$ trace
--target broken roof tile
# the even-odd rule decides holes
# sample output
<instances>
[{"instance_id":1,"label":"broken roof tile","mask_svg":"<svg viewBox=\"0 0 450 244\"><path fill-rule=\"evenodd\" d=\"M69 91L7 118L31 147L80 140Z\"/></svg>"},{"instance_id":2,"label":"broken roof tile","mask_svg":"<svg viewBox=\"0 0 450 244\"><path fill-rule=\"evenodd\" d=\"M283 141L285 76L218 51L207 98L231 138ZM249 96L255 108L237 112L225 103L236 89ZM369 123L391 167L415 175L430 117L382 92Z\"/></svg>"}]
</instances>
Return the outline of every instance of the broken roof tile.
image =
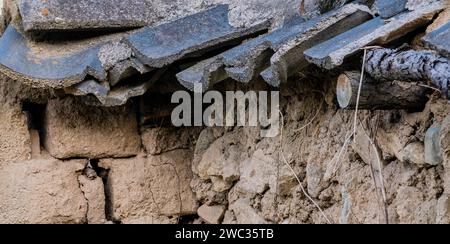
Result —
<instances>
[{"instance_id":1,"label":"broken roof tile","mask_svg":"<svg viewBox=\"0 0 450 244\"><path fill-rule=\"evenodd\" d=\"M19 79L34 87L51 88L57 89L71 87L84 81L87 76L103 82L109 79L112 86L133 75L147 73L156 68L168 65L183 58L204 53L213 49L240 42L246 38L268 30L268 23L246 28L236 28L231 26L228 21L228 5L220 5L219 6L191 16L156 27L150 27L130 33L125 32L116 34L84 39L73 41L63 38L52 39L48 42L33 41L29 36L18 31L12 25L0 40L0 49L5 52L0 58L0 71L15 79ZM80 84L82 89L93 87L85 86L89 81ZM97 94L97 91L87 93ZM84 93L77 87L78 92Z\"/></svg>"},{"instance_id":2,"label":"broken roof tile","mask_svg":"<svg viewBox=\"0 0 450 244\"><path fill-rule=\"evenodd\" d=\"M150 87L155 82L148 81L137 84L121 86L110 91L107 96L102 99L94 100L89 97L86 97L82 100L88 105L99 106L110 107L121 106L127 103L129 99L133 97L142 96Z\"/></svg>"},{"instance_id":3,"label":"broken roof tile","mask_svg":"<svg viewBox=\"0 0 450 244\"><path fill-rule=\"evenodd\" d=\"M429 47L437 51L448 58L450 58L450 22L449 22L444 25L428 34L423 38L424 43Z\"/></svg>"},{"instance_id":4,"label":"broken roof tile","mask_svg":"<svg viewBox=\"0 0 450 244\"><path fill-rule=\"evenodd\" d=\"M124 60L126 60L132 57L132 51L130 47L123 43L119 42L111 42L102 46L99 51L98 56L105 70L110 70L115 65L120 62Z\"/></svg>"},{"instance_id":5,"label":"broken roof tile","mask_svg":"<svg viewBox=\"0 0 450 244\"><path fill-rule=\"evenodd\" d=\"M296 50L297 48L304 49L313 41L322 40L334 36L371 18L370 11L365 7L361 5L349 4L338 10L322 16L305 22L300 20L294 21L281 28L275 30L265 35L253 39L223 53L214 58L214 62L207 61L202 62L183 72L178 75L179 80L187 89L192 89L194 83L202 83L206 90L208 86L227 78L222 72L219 79L210 73L225 69L227 76L237 81L244 83L250 82L271 65L270 61L273 54L285 48L283 54L278 58L284 58L284 55ZM280 77L273 77L273 79L267 79L269 85L278 86L280 82ZM289 62L292 62L294 66L299 67L298 62L302 62L302 57L290 58ZM272 65L278 65L276 59ZM213 65L213 69L211 71L211 65Z\"/></svg>"},{"instance_id":6,"label":"broken roof tile","mask_svg":"<svg viewBox=\"0 0 450 244\"><path fill-rule=\"evenodd\" d=\"M432 2L441 1L443 1L441 0L407 0L406 8L409 10L415 10L419 8L423 7L423 5L431 4ZM448 0L444 0L444 2ZM447 4L448 6L448 3Z\"/></svg>"},{"instance_id":7,"label":"broken roof tile","mask_svg":"<svg viewBox=\"0 0 450 244\"><path fill-rule=\"evenodd\" d=\"M428 23L432 20L436 13L441 11L446 7L440 2L436 2L432 4L426 5L411 12L404 13L391 19L384 21L378 18L363 24L355 28L306 50L304 53L308 61L320 67L327 69L333 69L343 64L345 58L350 56L356 53L366 46L375 45L380 45L388 43L403 36L420 27Z\"/></svg>"},{"instance_id":8,"label":"broken roof tile","mask_svg":"<svg viewBox=\"0 0 450 244\"><path fill-rule=\"evenodd\" d=\"M195 65L181 72L176 75L179 82L185 87L193 91L196 84L202 85L203 92L207 90L213 85L228 78L228 77L223 68L223 64L220 56L216 56L206 60L202 61Z\"/></svg>"},{"instance_id":9,"label":"broken roof tile","mask_svg":"<svg viewBox=\"0 0 450 244\"><path fill-rule=\"evenodd\" d=\"M322 68L331 69L341 64L343 60L333 61L331 55L335 50L338 54L340 49L344 49L347 45L351 45L355 42L371 34L380 27L384 25L385 23L379 16L361 25L330 40L324 42L312 48L305 51L304 53L308 61L312 62Z\"/></svg>"},{"instance_id":10,"label":"broken roof tile","mask_svg":"<svg viewBox=\"0 0 450 244\"><path fill-rule=\"evenodd\" d=\"M133 0L131 5L130 1L116 0L77 0L75 5L73 0L48 0L44 1L28 0L20 0L18 4L23 24L25 31L34 31L75 30L98 29L118 28L141 27L154 22L156 18L152 1L144 0Z\"/></svg>"},{"instance_id":11,"label":"broken roof tile","mask_svg":"<svg viewBox=\"0 0 450 244\"><path fill-rule=\"evenodd\" d=\"M127 37L124 41L132 47L135 54L143 63L152 67L160 68L184 58L201 54L212 49L225 45L228 43L242 40L251 36L268 28L268 22L248 28L236 28L230 25L228 17L228 5L218 5L218 6L203 12L189 16L188 17L154 27L147 27Z\"/></svg>"},{"instance_id":12,"label":"broken roof tile","mask_svg":"<svg viewBox=\"0 0 450 244\"><path fill-rule=\"evenodd\" d=\"M225 53L224 55L224 61L227 66L227 70L230 77L242 82L249 82L253 77L256 69L260 73L270 65L269 61L272 55L280 50L288 43L293 42L297 39L305 38L308 39L316 35L322 31L327 31L333 36L334 31L326 30L326 28L332 26L340 21L343 21L346 17L353 16L352 20L356 23L352 25L356 25L370 18L369 10L359 5L349 4L338 10L323 16L318 17L306 22L300 22L274 31L266 35L249 42ZM327 38L327 34L323 34L321 38ZM344 29L344 26L338 26ZM343 30L335 30L338 32Z\"/></svg>"},{"instance_id":13,"label":"broken roof tile","mask_svg":"<svg viewBox=\"0 0 450 244\"><path fill-rule=\"evenodd\" d=\"M297 33L288 41L281 46L272 57L270 61L270 67L263 71L261 74L265 81L269 84L276 87L288 80L286 79L308 65L302 52L311 47L316 43L326 40L342 33L372 18L370 11L366 6L355 4L349 4L300 25Z\"/></svg>"},{"instance_id":14,"label":"broken roof tile","mask_svg":"<svg viewBox=\"0 0 450 244\"><path fill-rule=\"evenodd\" d=\"M44 47L30 41L12 26L9 26L3 35L0 40L0 49L3 53L0 56L0 71L17 80L21 80L31 86L39 88L64 88L79 83L84 80L87 75L93 76L99 80L106 80L106 74L97 55L100 48L100 45L88 45L83 48L70 50L70 52L53 55L45 55L41 52Z\"/></svg>"},{"instance_id":15,"label":"broken roof tile","mask_svg":"<svg viewBox=\"0 0 450 244\"><path fill-rule=\"evenodd\" d=\"M108 72L108 78L111 86L116 86L119 82L131 77L135 75L141 74L142 75L147 73L153 70L153 68L151 68L141 63L138 59L134 58L129 58L129 59L121 61L115 64Z\"/></svg>"},{"instance_id":16,"label":"broken roof tile","mask_svg":"<svg viewBox=\"0 0 450 244\"><path fill-rule=\"evenodd\" d=\"M298 28L297 26L305 20L297 17L292 19L282 28L277 29L265 35L260 36L246 42L212 58L201 62L177 74L177 78L181 84L190 90L193 90L195 84L203 84L203 90L207 90L212 85L228 78L231 78L242 83L247 83L256 78L262 70L268 66L270 58L278 47L285 41L289 39Z\"/></svg>"},{"instance_id":17,"label":"broken roof tile","mask_svg":"<svg viewBox=\"0 0 450 244\"><path fill-rule=\"evenodd\" d=\"M93 80L87 80L82 82L71 87L65 88L64 90L66 93L71 94L75 96L81 96L94 95L100 102L104 103L109 91L109 87L106 86L98 83L97 81Z\"/></svg>"},{"instance_id":18,"label":"broken roof tile","mask_svg":"<svg viewBox=\"0 0 450 244\"><path fill-rule=\"evenodd\" d=\"M208 10L157 26L148 26L136 31L100 36L100 40L61 39L39 42L31 40L29 35L11 26L0 40L0 71L35 87L63 89L66 93L81 97L86 104L102 106L117 106L125 104L130 98L142 95L150 89L161 90L167 79L161 78L166 69L172 67L169 78L174 79L173 73L178 72L180 67L190 67L175 75L179 82L187 88L193 90L196 84L201 84L204 90L221 81L230 78L243 83L247 83L261 76L268 84L277 87L289 77L312 63L328 69L338 66L348 57L367 45L384 44L396 39L429 22L433 16L445 7L441 2L424 5L412 12L401 14L384 21L383 17L403 12L405 0L390 3L380 0L378 7L388 6L384 16L375 19L367 7L359 4L348 4L343 7L307 21L297 17L286 21L285 25L267 34L256 36L265 33L269 27L268 22L244 28L239 28L230 24L228 5L218 5ZM62 23L51 19L55 17L53 9L49 8L39 14L50 19L41 26L46 30L99 28L107 20L113 23L118 17L115 12L107 13L113 16L101 16L104 9L100 9L100 16L94 16L90 13L69 18L65 28L61 28ZM448 24L425 37L424 41L433 48L448 55ZM54 4L56 9L69 4L74 7L73 1L61 0L50 0L38 3L30 0L22 0L19 6L29 10L38 6L42 7L46 4ZM117 1L90 0L81 0L76 4L76 9L65 10L58 14L70 16L83 8L89 9L100 4L110 4ZM24 29L35 30L32 23L42 17L23 11L24 16L35 18L30 22L23 20L24 25L31 24ZM138 0L122 14L140 14L139 12L125 13L145 1ZM208 58L192 66L186 63L200 58ZM231 49L212 57L211 50L216 54L225 47ZM127 21L123 19L121 23L127 25ZM155 85L158 79L164 81ZM85 27L77 25L85 23ZM87 25L85 20L91 21ZM32 2L30 6L25 5Z\"/></svg>"},{"instance_id":19,"label":"broken roof tile","mask_svg":"<svg viewBox=\"0 0 450 244\"><path fill-rule=\"evenodd\" d=\"M409 0L376 0L375 5L377 9L378 13L383 19L387 19L392 17L406 10L406 5L408 1Z\"/></svg>"},{"instance_id":20,"label":"broken roof tile","mask_svg":"<svg viewBox=\"0 0 450 244\"><path fill-rule=\"evenodd\" d=\"M121 106L126 104L130 98L141 96L145 94L162 76L166 72L165 68L154 71L154 72L150 78L144 77L135 81L132 83L122 84L117 86L110 90L106 96L99 98L98 96L92 97L87 96L82 99L87 105L99 106L110 107ZM95 92L90 92L90 94L95 94Z\"/></svg>"},{"instance_id":21,"label":"broken roof tile","mask_svg":"<svg viewBox=\"0 0 450 244\"><path fill-rule=\"evenodd\" d=\"M226 65L226 71L231 78L243 83L247 83L256 77L260 73L257 71L261 71L268 66L270 58L277 49L284 43L291 39L302 29L301 25L304 21L298 21L291 24L249 41L222 54L224 64Z\"/></svg>"}]
</instances>

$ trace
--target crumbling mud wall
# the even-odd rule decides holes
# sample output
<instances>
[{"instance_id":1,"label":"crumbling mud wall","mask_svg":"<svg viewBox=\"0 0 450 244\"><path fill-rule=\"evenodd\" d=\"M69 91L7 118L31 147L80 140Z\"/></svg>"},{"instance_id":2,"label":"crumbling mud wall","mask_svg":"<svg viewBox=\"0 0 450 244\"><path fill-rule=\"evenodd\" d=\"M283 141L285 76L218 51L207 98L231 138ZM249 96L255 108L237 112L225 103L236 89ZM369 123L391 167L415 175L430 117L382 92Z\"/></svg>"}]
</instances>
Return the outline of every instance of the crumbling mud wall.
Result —
<instances>
[{"instance_id":1,"label":"crumbling mud wall","mask_svg":"<svg viewBox=\"0 0 450 244\"><path fill-rule=\"evenodd\" d=\"M185 89L176 82L152 87L144 95L127 98L122 106L92 106L81 98L60 89L30 87L25 82L0 75L0 223L67 223L76 224L195 223L230 224L285 223L450 223L450 104L441 87L409 82L407 87L418 86L425 89L423 103L403 109L382 110L374 108L362 109L357 113L354 109L341 109L336 89L342 71L362 69L362 53L355 54L337 51L348 58L344 64L327 63L340 67L332 70L311 65L294 74L276 89L260 78L246 84L229 79L210 86L216 90L280 90L281 134L273 138L261 137L262 127L173 127L170 122L170 96L174 89ZM295 8L274 8L278 1L255 1L231 1L231 15L240 13L242 26L253 22L264 14L289 16L284 10L299 12L308 19L346 3L338 1L328 6L325 1L290 1ZM434 11L429 21L396 43L386 40L386 47L393 48L407 42L414 50L429 49L418 40L449 21L448 9L435 16ZM161 0L157 7L174 14L163 17L175 18L202 10ZM201 9L217 1L191 1ZM272 13L260 9L275 9ZM243 14L255 10L255 15ZM358 44L367 45L362 38ZM318 34L313 30L307 34Z\"/></svg>"},{"instance_id":2,"label":"crumbling mud wall","mask_svg":"<svg viewBox=\"0 0 450 244\"><path fill-rule=\"evenodd\" d=\"M77 104L70 97L50 100L40 111L46 122L33 130L28 123L39 113L24 111L27 107L7 93L6 97L13 99L2 104L1 139L1 164L0 219L2 223L105 223L109 221L116 223L177 223L181 221L200 223L324 223L328 222L302 191L302 187L324 211L326 217L333 223L385 223L385 204L375 183L378 164L375 158L375 151L369 141L375 130L382 163L382 173L385 184L389 223L446 223L450 222L448 198L448 140L450 106L446 100L434 95L421 112L392 111L362 112L359 118L362 124L356 141L343 150L344 143L353 125L354 112L338 109L334 100L334 79L304 80L298 79L281 88L284 119L283 136L274 138L260 138L259 128L176 128L169 126L137 127L136 109L124 107L118 110L127 111L125 119L118 114ZM433 122L442 126L441 139L444 160L442 164L431 166L425 163L424 134ZM60 144L48 143L49 139ZM75 110L90 112L81 114ZM296 175L301 181L302 185L297 182ZM294 169L294 174L286 163Z\"/></svg>"},{"instance_id":3,"label":"crumbling mud wall","mask_svg":"<svg viewBox=\"0 0 450 244\"><path fill-rule=\"evenodd\" d=\"M280 88L283 95L282 109L284 116L283 138L261 139L255 129L236 129L218 132L213 129L206 129L200 134L193 163L193 169L197 177L192 182L192 187L204 205L223 205L224 213L224 223L328 223L397 223L448 223L448 197L444 192L446 187L445 166L441 165L430 167L425 164L423 147L424 133L430 125L430 121L443 122L450 108L447 101L435 97L427 105L424 111L416 113L410 113L403 111L380 111L373 113L363 112L359 119L362 123L369 122L365 129L360 128L356 139L347 149L344 144L352 128L354 112L338 110L333 101L333 94L328 93L328 80L314 81L305 86L292 85ZM378 181L377 165L375 150L370 144L372 130L377 130L377 147L381 155L383 178L386 190L386 204L382 198L378 186L374 181ZM326 219L314 204L302 191L302 186L324 212ZM286 163L288 163L302 182L300 186L293 173ZM405 152L410 145L417 145L418 148ZM385 207L388 211L388 220L385 216ZM206 140L210 146L203 145ZM414 161L409 157L419 159ZM405 155L402 159L399 155Z\"/></svg>"}]
</instances>

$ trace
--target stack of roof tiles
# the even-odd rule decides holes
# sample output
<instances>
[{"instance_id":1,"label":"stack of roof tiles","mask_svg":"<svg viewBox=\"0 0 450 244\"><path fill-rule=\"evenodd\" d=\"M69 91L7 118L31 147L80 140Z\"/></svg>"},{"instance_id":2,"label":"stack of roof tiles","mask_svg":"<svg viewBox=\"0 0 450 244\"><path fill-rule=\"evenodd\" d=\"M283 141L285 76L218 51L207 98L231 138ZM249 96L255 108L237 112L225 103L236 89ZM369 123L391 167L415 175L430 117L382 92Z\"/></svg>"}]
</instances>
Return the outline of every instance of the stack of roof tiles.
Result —
<instances>
[{"instance_id":1,"label":"stack of roof tiles","mask_svg":"<svg viewBox=\"0 0 450 244\"><path fill-rule=\"evenodd\" d=\"M230 24L228 5L216 5L183 18L156 25L155 15L148 1L142 0L131 1L105 0L78 1L54 0L41 1L21 0L16 3L20 14L20 21L9 25L0 39L0 72L33 87L61 90L68 94L79 96L96 105L109 106L123 105L132 97L143 95L150 88L164 82L161 77L174 70L173 66L182 67L182 71L171 74L185 87L192 90L197 83L205 89L230 78L243 83L248 83L256 79L262 79L272 86L277 87L286 82L288 78L313 64L325 69L333 69L342 65L347 58L356 54L366 46L387 44L429 23L440 12L449 7L445 1L435 1L408 9L408 0L392 1L378 0L374 9L362 4L350 3L322 15L306 20L300 16L294 16L281 27L272 30L269 19L242 28ZM449 58L450 22L422 38L425 45Z\"/></svg>"}]
</instances>

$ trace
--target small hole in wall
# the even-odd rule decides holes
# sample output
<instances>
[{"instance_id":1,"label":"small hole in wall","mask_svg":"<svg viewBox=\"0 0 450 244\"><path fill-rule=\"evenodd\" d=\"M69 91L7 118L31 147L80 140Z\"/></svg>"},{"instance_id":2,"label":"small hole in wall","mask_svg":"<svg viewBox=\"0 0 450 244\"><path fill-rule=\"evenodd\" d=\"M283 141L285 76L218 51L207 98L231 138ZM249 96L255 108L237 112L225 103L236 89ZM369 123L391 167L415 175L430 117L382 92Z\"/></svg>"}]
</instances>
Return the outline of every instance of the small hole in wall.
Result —
<instances>
[{"instance_id":1,"label":"small hole in wall","mask_svg":"<svg viewBox=\"0 0 450 244\"><path fill-rule=\"evenodd\" d=\"M115 224L121 224L121 222L113 219L112 208L111 203L112 205L111 194L111 190L108 185L109 170L101 167L99 165L100 160L96 159L92 159L91 158L90 163L92 167L95 171L97 175L97 176L101 178L104 186L105 202L105 214L107 221L111 221Z\"/></svg>"},{"instance_id":2,"label":"small hole in wall","mask_svg":"<svg viewBox=\"0 0 450 244\"><path fill-rule=\"evenodd\" d=\"M45 109L45 105L32 103L23 103L22 106L22 111L26 114L28 123L28 129L32 130L36 130L40 131L42 128L44 111Z\"/></svg>"},{"instance_id":3,"label":"small hole in wall","mask_svg":"<svg viewBox=\"0 0 450 244\"><path fill-rule=\"evenodd\" d=\"M99 165L99 160L97 159L92 159L91 158L90 163L92 167L96 173L98 177L102 178L103 180L107 180L108 174L109 174L109 170L102 168Z\"/></svg>"},{"instance_id":4,"label":"small hole in wall","mask_svg":"<svg viewBox=\"0 0 450 244\"><path fill-rule=\"evenodd\" d=\"M195 214L196 215L192 215L180 216L178 219L178 224L193 224L195 220L199 218L199 216Z\"/></svg>"},{"instance_id":5,"label":"small hole in wall","mask_svg":"<svg viewBox=\"0 0 450 244\"><path fill-rule=\"evenodd\" d=\"M27 103L22 103L22 110L27 118L27 123L30 136L31 148L31 158L38 158L41 154L41 145L43 145L43 121L45 108L45 104Z\"/></svg>"},{"instance_id":6,"label":"small hole in wall","mask_svg":"<svg viewBox=\"0 0 450 244\"><path fill-rule=\"evenodd\" d=\"M389 121L391 124L395 124L400 123L400 122L402 118L402 114L396 111L394 112L392 112L389 117Z\"/></svg>"},{"instance_id":7,"label":"small hole in wall","mask_svg":"<svg viewBox=\"0 0 450 244\"><path fill-rule=\"evenodd\" d=\"M154 93L148 92L143 96L139 98L138 106L139 122L142 127L146 128L171 127L171 115L172 111L177 105L171 103L171 94L164 94Z\"/></svg>"}]
</instances>

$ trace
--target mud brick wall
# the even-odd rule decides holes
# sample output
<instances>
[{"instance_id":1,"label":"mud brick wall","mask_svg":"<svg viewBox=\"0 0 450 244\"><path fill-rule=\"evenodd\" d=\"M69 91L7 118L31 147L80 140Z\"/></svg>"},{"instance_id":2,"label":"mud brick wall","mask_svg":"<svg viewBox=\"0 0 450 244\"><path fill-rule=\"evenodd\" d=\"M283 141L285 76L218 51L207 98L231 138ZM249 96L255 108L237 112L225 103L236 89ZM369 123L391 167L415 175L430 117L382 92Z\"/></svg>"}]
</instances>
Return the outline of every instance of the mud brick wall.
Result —
<instances>
[{"instance_id":1,"label":"mud brick wall","mask_svg":"<svg viewBox=\"0 0 450 244\"><path fill-rule=\"evenodd\" d=\"M281 144L286 158L301 179L307 191L325 210L326 215L337 223L377 223L386 221L378 203L371 176L372 155L367 137L361 132L355 143L337 161L336 156L352 123L353 113L336 109L336 104L324 104L322 95L312 94L307 91L330 81L324 80L310 88L292 84L283 88L282 111L286 114L283 138L261 138L257 128L202 128L140 127L133 104L112 110L95 108L80 104L70 97L49 100L48 104L24 106L8 93L5 97L11 98L2 102L1 139L1 161L0 222L5 223L168 223L188 222L233 223L325 223L324 218L303 194L298 183L280 155ZM364 112L361 119L379 119L379 141L385 163L383 171L389 205L390 223L448 223L448 139L450 106L444 99L434 97L422 112L414 113L399 111L383 111L375 115ZM432 120L442 124L443 164L431 167L424 163L424 148L425 132ZM36 121L36 114L41 115L40 128L29 124L29 119ZM314 116L318 117L305 129L299 130ZM409 147L403 145L418 145L419 150L407 151ZM89 111L82 115L75 111ZM32 108L38 111L23 111Z\"/></svg>"},{"instance_id":2,"label":"mud brick wall","mask_svg":"<svg viewBox=\"0 0 450 244\"><path fill-rule=\"evenodd\" d=\"M185 69L183 63L170 71L169 82L144 89L143 94L126 98L121 106L94 106L84 99L88 96L59 87L29 87L29 80L13 79L4 74L0 75L0 223L136 224L134 223L450 223L450 104L437 88L429 89L425 101L418 109L360 110L356 137L346 140L353 129L355 110L341 109L335 99L338 76L349 68L361 67L361 53L345 46L345 63L331 70L311 64L279 84L283 134L273 138L260 137L261 127L176 127L170 125L170 96L174 90L187 89L178 83L175 74ZM368 10L380 15L383 4L354 9L354 7L344 8L344 12L328 12L333 9L338 9L348 1L155 1L160 23L170 23L180 17L189 16L218 3L230 3L230 22L240 28L277 16L268 31L276 31L275 27L287 28L285 21L300 13L301 21L312 21L313 26L333 27L337 18L347 23L347 12L355 11L362 15L353 16L357 21L366 22ZM380 43L388 48L395 48L406 42L416 50L430 50L445 57L445 46L431 47L421 41L423 36L444 27L449 20L448 9L423 9L421 1L405 1L401 9L387 9L391 12L417 11L405 15L415 20L413 29L398 22L377 32L382 38L402 33L401 41ZM209 85L218 90L275 90L263 79L256 79L247 84L229 79ZM299 41L283 46L288 50L302 50L310 44L309 39L293 38L295 35L312 37L318 35L321 42L332 38L346 38L346 36L326 35L312 27L308 32L300 34L291 28L292 36L286 39ZM0 34L8 22L11 11L0 11ZM201 62L213 55L199 57L203 74L212 67ZM245 60L249 66L260 72L257 62ZM266 41L281 37L280 33L260 38ZM137 61L126 55L126 61ZM357 43L365 45L364 37ZM352 31L352 25L342 25ZM384 1L358 1L363 3Z\"/></svg>"}]
</instances>

